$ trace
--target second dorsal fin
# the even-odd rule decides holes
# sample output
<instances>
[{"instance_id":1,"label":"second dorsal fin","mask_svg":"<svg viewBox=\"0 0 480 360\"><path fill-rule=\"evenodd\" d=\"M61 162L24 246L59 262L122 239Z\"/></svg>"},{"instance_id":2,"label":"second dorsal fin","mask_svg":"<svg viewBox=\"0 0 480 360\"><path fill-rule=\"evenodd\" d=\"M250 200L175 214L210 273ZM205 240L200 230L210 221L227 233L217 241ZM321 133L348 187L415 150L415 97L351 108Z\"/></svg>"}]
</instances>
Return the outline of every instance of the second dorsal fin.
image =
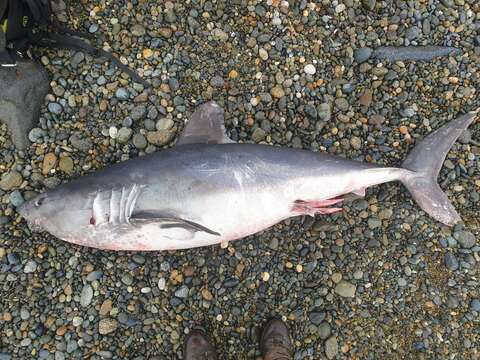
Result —
<instances>
[{"instance_id":1,"label":"second dorsal fin","mask_svg":"<svg viewBox=\"0 0 480 360\"><path fill-rule=\"evenodd\" d=\"M223 110L219 105L212 101L203 104L194 112L177 141L177 145L181 145L198 143L207 144L232 143L234 142L227 136L224 124L224 114Z\"/></svg>"}]
</instances>

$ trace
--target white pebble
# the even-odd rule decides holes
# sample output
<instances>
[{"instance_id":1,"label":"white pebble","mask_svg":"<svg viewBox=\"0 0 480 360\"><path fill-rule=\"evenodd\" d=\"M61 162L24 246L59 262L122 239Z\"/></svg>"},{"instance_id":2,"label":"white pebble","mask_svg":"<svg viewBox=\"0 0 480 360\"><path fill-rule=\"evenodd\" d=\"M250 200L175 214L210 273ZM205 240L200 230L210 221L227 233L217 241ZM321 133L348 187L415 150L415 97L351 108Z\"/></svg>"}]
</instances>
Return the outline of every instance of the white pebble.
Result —
<instances>
[{"instance_id":1,"label":"white pebble","mask_svg":"<svg viewBox=\"0 0 480 360\"><path fill-rule=\"evenodd\" d=\"M259 50L259 55L262 60L264 60L264 61L268 59L268 53L265 49L261 48Z\"/></svg>"},{"instance_id":2,"label":"white pebble","mask_svg":"<svg viewBox=\"0 0 480 360\"><path fill-rule=\"evenodd\" d=\"M113 126L109 128L109 136L113 139L115 139L117 137L118 133L118 129L115 127Z\"/></svg>"},{"instance_id":3,"label":"white pebble","mask_svg":"<svg viewBox=\"0 0 480 360\"><path fill-rule=\"evenodd\" d=\"M346 6L344 4L340 4L335 7L335 12L338 14L342 12L346 9Z\"/></svg>"},{"instance_id":4,"label":"white pebble","mask_svg":"<svg viewBox=\"0 0 480 360\"><path fill-rule=\"evenodd\" d=\"M35 272L37 268L37 265L35 261L33 260L31 260L27 262L24 268L24 273L26 273L26 274Z\"/></svg>"},{"instance_id":5,"label":"white pebble","mask_svg":"<svg viewBox=\"0 0 480 360\"><path fill-rule=\"evenodd\" d=\"M316 69L314 65L312 64L306 64L304 68L304 72L309 75L314 75L316 73Z\"/></svg>"},{"instance_id":6,"label":"white pebble","mask_svg":"<svg viewBox=\"0 0 480 360\"><path fill-rule=\"evenodd\" d=\"M79 326L83 323L83 319L81 317L77 316L75 316L72 320L72 322L73 326L77 327Z\"/></svg>"},{"instance_id":7,"label":"white pebble","mask_svg":"<svg viewBox=\"0 0 480 360\"><path fill-rule=\"evenodd\" d=\"M165 290L166 282L165 278L160 278L158 282L158 288L161 290Z\"/></svg>"}]
</instances>

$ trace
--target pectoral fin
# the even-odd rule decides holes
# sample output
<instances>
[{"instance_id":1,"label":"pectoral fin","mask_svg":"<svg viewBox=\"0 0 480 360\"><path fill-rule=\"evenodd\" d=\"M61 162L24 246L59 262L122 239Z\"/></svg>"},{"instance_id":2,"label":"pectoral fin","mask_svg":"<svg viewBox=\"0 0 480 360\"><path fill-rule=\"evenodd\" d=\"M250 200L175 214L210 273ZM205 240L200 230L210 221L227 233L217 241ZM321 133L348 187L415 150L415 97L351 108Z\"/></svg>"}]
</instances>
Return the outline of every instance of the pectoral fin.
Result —
<instances>
[{"instance_id":1,"label":"pectoral fin","mask_svg":"<svg viewBox=\"0 0 480 360\"><path fill-rule=\"evenodd\" d=\"M220 236L221 234L210 229L202 225L189 220L184 219L180 218L167 214L159 212L149 211L143 211L132 214L130 218L130 223L134 225L136 224L145 223L158 224L162 228L168 229L177 228L181 228L192 231L200 231L208 233L213 235Z\"/></svg>"}]
</instances>

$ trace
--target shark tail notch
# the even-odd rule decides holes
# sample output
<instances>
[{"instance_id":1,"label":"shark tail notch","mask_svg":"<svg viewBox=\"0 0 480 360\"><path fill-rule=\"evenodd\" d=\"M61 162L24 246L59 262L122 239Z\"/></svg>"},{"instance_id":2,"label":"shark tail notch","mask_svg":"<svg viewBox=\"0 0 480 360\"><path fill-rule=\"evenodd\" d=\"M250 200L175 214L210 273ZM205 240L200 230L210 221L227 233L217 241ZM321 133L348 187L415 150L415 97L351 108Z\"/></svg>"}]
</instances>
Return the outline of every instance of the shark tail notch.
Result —
<instances>
[{"instance_id":1,"label":"shark tail notch","mask_svg":"<svg viewBox=\"0 0 480 360\"><path fill-rule=\"evenodd\" d=\"M407 188L419 206L432 217L446 225L452 226L462 220L445 193L437 183L437 177L448 152L458 138L462 133L475 119L479 110L468 113L450 122L429 135L415 146L402 165L403 168L411 171L401 181Z\"/></svg>"}]
</instances>

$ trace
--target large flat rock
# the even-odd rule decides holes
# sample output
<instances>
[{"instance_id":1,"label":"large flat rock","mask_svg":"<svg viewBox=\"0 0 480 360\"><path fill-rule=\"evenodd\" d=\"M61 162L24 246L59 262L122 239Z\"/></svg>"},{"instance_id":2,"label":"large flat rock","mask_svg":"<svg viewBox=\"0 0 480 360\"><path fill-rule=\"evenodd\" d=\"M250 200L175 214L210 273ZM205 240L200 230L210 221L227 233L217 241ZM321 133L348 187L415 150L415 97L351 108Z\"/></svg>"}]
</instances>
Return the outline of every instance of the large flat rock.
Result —
<instances>
[{"instance_id":1,"label":"large flat rock","mask_svg":"<svg viewBox=\"0 0 480 360\"><path fill-rule=\"evenodd\" d=\"M18 67L0 67L0 121L6 123L11 133L13 143L19 149L23 149L27 147L29 143L27 134L38 121L41 106L49 89L49 79L45 70L33 61L18 61Z\"/></svg>"}]
</instances>

